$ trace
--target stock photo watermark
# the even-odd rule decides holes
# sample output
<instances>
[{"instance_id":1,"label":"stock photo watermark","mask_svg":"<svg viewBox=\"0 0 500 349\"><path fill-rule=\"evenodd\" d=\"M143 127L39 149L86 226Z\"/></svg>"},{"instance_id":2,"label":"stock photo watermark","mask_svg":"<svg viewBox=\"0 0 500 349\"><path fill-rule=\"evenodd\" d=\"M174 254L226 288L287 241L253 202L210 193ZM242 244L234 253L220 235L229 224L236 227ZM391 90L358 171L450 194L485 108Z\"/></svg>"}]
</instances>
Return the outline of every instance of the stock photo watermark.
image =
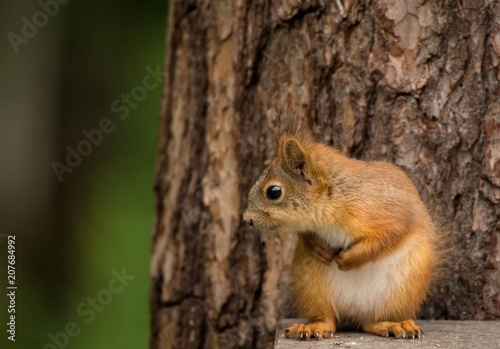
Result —
<instances>
[{"instance_id":1,"label":"stock photo watermark","mask_svg":"<svg viewBox=\"0 0 500 349\"><path fill-rule=\"evenodd\" d=\"M64 180L63 175L67 173L71 173L82 163L84 158L88 157L103 141L106 134L110 134L116 129L116 125L111 118L105 117L100 120L97 127L91 130L83 129L82 132L83 138L74 146L66 145L66 155L63 162L53 161L51 166L60 184ZM161 86L162 79L164 76L164 72L160 70L159 63L154 69L148 66L145 69L147 73L142 79L142 83L132 88L129 94L123 94L112 102L110 106L111 112L118 115L118 120L125 120L130 114L131 110L135 109L146 99L150 92Z\"/></svg>"},{"instance_id":2,"label":"stock photo watermark","mask_svg":"<svg viewBox=\"0 0 500 349\"><path fill-rule=\"evenodd\" d=\"M191 225L199 223L202 212L202 208L205 198L202 189L198 191L199 195L197 198L185 199L181 202L179 206L181 218L184 224ZM227 168L215 173L211 171L205 179L208 186L212 187L224 187L225 185L229 185L238 178L238 168L240 164L236 163ZM231 211L233 207L227 207L223 202L221 207L222 211ZM248 162L252 162L255 158L253 154L248 157Z\"/></svg>"},{"instance_id":3,"label":"stock photo watermark","mask_svg":"<svg viewBox=\"0 0 500 349\"><path fill-rule=\"evenodd\" d=\"M0 234L0 238L7 237L7 284L6 291L8 300L7 311L8 317L7 328L8 340L15 342L16 338L16 295L17 290L16 279L16 236L14 235Z\"/></svg>"},{"instance_id":4,"label":"stock photo watermark","mask_svg":"<svg viewBox=\"0 0 500 349\"><path fill-rule=\"evenodd\" d=\"M9 32L6 36L14 51L17 54L20 50L20 45L26 45L38 35L39 31L49 24L50 20L59 14L62 6L67 4L72 0L39 0L38 2L39 10L28 16L21 17L20 22L20 28L16 31ZM234 10L234 5L228 0L215 0L212 2L218 17L222 17L227 11Z\"/></svg>"},{"instance_id":5,"label":"stock photo watermark","mask_svg":"<svg viewBox=\"0 0 500 349\"><path fill-rule=\"evenodd\" d=\"M75 311L80 320L68 321L60 331L55 333L49 332L47 336L49 340L41 349L61 349L68 348L72 340L79 335L82 331L81 323L89 324L96 318L97 314L101 312L113 301L115 296L122 292L136 276L127 274L125 268L122 268L120 273L114 269L110 272L113 276L109 281L106 287L98 291L95 297L88 297L76 306Z\"/></svg>"},{"instance_id":6,"label":"stock photo watermark","mask_svg":"<svg viewBox=\"0 0 500 349\"><path fill-rule=\"evenodd\" d=\"M7 37L16 55L20 50L19 46L22 44L27 45L39 32L39 30L46 26L50 21L50 19L55 17L59 13L61 4L62 5L68 4L71 0L40 0L38 3L40 10L28 17L24 15L21 19L21 29L17 32L8 32Z\"/></svg>"}]
</instances>

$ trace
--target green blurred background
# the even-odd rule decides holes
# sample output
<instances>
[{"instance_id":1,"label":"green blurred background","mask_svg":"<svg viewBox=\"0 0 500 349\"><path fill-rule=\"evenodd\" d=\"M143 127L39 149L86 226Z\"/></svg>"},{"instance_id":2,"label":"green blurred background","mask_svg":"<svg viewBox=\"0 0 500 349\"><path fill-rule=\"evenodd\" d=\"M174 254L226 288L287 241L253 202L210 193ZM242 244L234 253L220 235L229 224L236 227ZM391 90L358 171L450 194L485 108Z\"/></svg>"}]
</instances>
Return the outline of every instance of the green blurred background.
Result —
<instances>
[{"instance_id":1,"label":"green blurred background","mask_svg":"<svg viewBox=\"0 0 500 349\"><path fill-rule=\"evenodd\" d=\"M162 84L157 84L123 121L111 108L113 102L142 84L149 68L163 70L167 11L167 1L105 1L61 0L56 11L53 0L30 1L0 0L0 114L0 220L0 294L7 293L6 235L16 235L16 342L7 341L7 296L0 297L1 348L146 348L149 340L149 277L150 237L155 217L153 183L157 147L157 126L161 102ZM64 164L68 145L74 149L85 137L81 131L98 128L103 118L110 118L116 129L102 139L71 173L63 173L61 184L51 166L55 161ZM111 270L122 273L136 277L117 292L118 283L113 284L115 293L110 292L110 281L115 277ZM23 35L23 19L41 24L30 39ZM47 4L53 13L43 25L42 4ZM75 336L61 335L71 323L76 323ZM12 32L25 39L14 50ZM92 298L96 299L96 309L91 306Z\"/></svg>"}]
</instances>

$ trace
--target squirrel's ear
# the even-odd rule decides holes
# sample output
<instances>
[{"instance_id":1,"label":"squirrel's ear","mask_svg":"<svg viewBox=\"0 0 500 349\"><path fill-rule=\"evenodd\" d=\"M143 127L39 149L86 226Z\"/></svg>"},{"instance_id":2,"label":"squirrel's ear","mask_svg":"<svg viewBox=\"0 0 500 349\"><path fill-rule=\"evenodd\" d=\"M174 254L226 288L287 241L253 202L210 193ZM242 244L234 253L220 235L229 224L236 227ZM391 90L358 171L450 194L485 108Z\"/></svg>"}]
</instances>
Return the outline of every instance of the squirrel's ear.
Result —
<instances>
[{"instance_id":1,"label":"squirrel's ear","mask_svg":"<svg viewBox=\"0 0 500 349\"><path fill-rule=\"evenodd\" d=\"M288 139L284 141L282 148L282 154L284 165L289 172L299 175L303 175L304 168L306 167L306 163L307 159L305 153L300 145L296 140L292 139Z\"/></svg>"}]
</instances>

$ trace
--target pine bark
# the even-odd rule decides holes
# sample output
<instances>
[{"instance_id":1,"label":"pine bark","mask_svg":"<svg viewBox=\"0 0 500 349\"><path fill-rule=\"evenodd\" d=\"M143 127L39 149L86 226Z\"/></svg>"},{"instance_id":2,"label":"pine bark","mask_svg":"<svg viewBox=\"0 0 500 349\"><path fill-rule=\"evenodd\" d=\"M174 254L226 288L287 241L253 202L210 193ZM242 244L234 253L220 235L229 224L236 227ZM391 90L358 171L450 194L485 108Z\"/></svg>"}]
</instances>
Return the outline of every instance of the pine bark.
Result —
<instances>
[{"instance_id":1,"label":"pine bark","mask_svg":"<svg viewBox=\"0 0 500 349\"><path fill-rule=\"evenodd\" d=\"M422 317L446 319L499 319L500 313L500 2L484 0L443 1L407 0L358 1L294 0L211 0L170 0L170 7L164 100L161 113L159 155L156 175L157 219L152 239L153 249L151 264L151 348L265 348L271 345L286 287L283 281L291 242L285 237L258 233L241 220L249 187L275 154L273 123L284 99L293 99L318 138L364 160L385 160L398 164L412 177L442 234L451 243L449 278L435 285L432 299L424 307Z\"/></svg>"}]
</instances>

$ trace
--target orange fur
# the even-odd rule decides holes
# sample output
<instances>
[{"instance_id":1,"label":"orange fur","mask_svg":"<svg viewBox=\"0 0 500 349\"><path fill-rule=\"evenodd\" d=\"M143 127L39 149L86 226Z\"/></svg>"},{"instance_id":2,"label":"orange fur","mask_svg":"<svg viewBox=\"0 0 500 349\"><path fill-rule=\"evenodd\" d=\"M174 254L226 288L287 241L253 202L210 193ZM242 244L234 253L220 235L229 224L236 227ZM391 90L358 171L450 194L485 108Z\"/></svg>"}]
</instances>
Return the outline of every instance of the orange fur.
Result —
<instances>
[{"instance_id":1,"label":"orange fur","mask_svg":"<svg viewBox=\"0 0 500 349\"><path fill-rule=\"evenodd\" d=\"M302 126L299 118L290 114L283 116L277 133L278 157L263 173L250 192L244 219L262 230L300 234L292 266L292 291L295 297L295 305L300 315L312 322L307 325L293 324L286 334L291 338L327 337L340 325L353 325L371 333L400 338L419 338L422 332L410 319L414 318L428 291L435 257L435 233L430 217L411 180L396 166L383 162L364 162L347 157L335 149L314 141L309 131ZM318 239L324 242L327 251L342 251L332 256L334 263L328 265L329 257L320 254L311 241ZM271 186L278 186L282 194L277 198L270 198L267 192ZM311 239L309 234L315 234L317 238Z\"/></svg>"},{"instance_id":2,"label":"orange fur","mask_svg":"<svg viewBox=\"0 0 500 349\"><path fill-rule=\"evenodd\" d=\"M297 311L303 316L311 321L311 329L310 335L319 338L328 338L331 331L332 335L336 331L335 322L336 317L331 303L328 288L325 281L326 269L328 267L317 260L306 246L303 236L299 236L292 265L292 291L295 296L295 306ZM294 338L301 337L300 330L304 331L304 337L308 331L308 328L301 328L295 329L293 324L289 329L288 338ZM320 327L321 333L319 329L315 331L314 327ZM316 331L320 332L315 335Z\"/></svg>"}]
</instances>

